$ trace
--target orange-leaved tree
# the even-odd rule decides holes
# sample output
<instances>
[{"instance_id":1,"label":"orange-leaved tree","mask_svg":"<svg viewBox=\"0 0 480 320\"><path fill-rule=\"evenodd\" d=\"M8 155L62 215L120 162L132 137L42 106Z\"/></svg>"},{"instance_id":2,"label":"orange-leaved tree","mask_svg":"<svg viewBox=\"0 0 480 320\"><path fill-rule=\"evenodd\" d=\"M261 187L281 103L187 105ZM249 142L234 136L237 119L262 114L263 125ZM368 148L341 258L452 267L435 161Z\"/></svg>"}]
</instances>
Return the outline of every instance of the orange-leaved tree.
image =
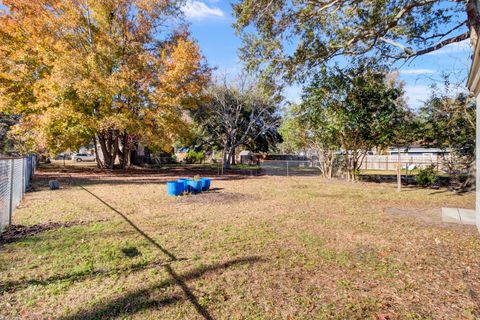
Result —
<instances>
[{"instance_id":1,"label":"orange-leaved tree","mask_svg":"<svg viewBox=\"0 0 480 320\"><path fill-rule=\"evenodd\" d=\"M98 166L113 168L117 160L124 168L128 163L129 150L139 141L154 150L169 148L176 139L188 132L186 110L195 107L210 76L210 71L206 65L197 44L190 36L182 18L181 1L151 0L1 0L4 6L0 14L0 113L20 115L20 122L12 128L12 133L26 150L33 148L52 153L80 147L93 141L101 151L102 159L97 157Z\"/></svg>"}]
</instances>

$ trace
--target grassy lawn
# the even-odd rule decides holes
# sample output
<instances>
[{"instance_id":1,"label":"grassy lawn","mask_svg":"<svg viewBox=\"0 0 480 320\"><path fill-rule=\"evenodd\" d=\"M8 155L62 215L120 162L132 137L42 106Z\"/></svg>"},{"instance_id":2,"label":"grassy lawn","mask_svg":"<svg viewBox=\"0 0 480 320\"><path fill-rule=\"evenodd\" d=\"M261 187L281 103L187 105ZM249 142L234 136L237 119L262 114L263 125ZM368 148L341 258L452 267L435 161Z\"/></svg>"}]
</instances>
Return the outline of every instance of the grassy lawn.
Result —
<instances>
[{"instance_id":1,"label":"grassy lawn","mask_svg":"<svg viewBox=\"0 0 480 320\"><path fill-rule=\"evenodd\" d=\"M105 173L83 168L59 170L52 168L38 172L34 188L14 215L14 223L30 228L19 229L20 235L0 244L0 318L45 319L135 318L144 319L381 319L387 316L391 319L474 319L480 316L480 241L476 228L445 225L435 219L432 209L444 206L474 207L474 194L456 195L445 190L407 189L398 195L393 184L379 184L331 182L314 177L244 177L228 176L212 181L213 191L201 195L167 198L164 182L185 173L168 171ZM53 176L61 181L62 189L49 191L45 186ZM389 207L414 213L410 215L385 213Z\"/></svg>"}]
</instances>

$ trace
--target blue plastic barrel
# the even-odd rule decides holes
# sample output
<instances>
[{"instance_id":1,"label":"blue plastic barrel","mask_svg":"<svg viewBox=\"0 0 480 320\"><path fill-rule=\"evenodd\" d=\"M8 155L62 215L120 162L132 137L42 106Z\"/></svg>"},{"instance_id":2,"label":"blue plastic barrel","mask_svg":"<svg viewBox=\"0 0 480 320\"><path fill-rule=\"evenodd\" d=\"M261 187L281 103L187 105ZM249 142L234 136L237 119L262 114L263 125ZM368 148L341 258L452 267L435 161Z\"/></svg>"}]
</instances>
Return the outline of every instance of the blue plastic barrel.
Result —
<instances>
[{"instance_id":1,"label":"blue plastic barrel","mask_svg":"<svg viewBox=\"0 0 480 320\"><path fill-rule=\"evenodd\" d=\"M180 192L182 193L184 192L188 192L188 179L184 178L181 178L176 181L179 183L179 186L181 190Z\"/></svg>"},{"instance_id":2,"label":"blue plastic barrel","mask_svg":"<svg viewBox=\"0 0 480 320\"><path fill-rule=\"evenodd\" d=\"M192 192L192 188L190 184L191 180L192 181L194 180L187 178L184 180L185 186L185 192L190 192L188 193Z\"/></svg>"},{"instance_id":3,"label":"blue plastic barrel","mask_svg":"<svg viewBox=\"0 0 480 320\"><path fill-rule=\"evenodd\" d=\"M167 194L170 196L177 196L181 194L180 189L181 191L181 187L179 187L180 184L176 181L171 181L167 182Z\"/></svg>"},{"instance_id":4,"label":"blue plastic barrel","mask_svg":"<svg viewBox=\"0 0 480 320\"><path fill-rule=\"evenodd\" d=\"M211 181L211 179L209 178L203 178L201 179L202 183L202 191L206 191L210 189Z\"/></svg>"},{"instance_id":5,"label":"blue plastic barrel","mask_svg":"<svg viewBox=\"0 0 480 320\"><path fill-rule=\"evenodd\" d=\"M202 190L202 180L198 179L200 180L188 180L188 184L189 188L192 193L200 193Z\"/></svg>"}]
</instances>

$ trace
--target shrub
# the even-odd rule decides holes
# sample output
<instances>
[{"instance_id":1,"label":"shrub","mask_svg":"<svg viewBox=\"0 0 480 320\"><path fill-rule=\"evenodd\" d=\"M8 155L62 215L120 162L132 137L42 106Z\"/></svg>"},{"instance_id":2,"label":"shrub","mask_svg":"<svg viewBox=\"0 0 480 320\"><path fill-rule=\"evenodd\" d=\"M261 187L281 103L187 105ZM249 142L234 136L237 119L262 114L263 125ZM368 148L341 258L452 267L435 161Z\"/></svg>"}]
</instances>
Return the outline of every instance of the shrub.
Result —
<instances>
[{"instance_id":1,"label":"shrub","mask_svg":"<svg viewBox=\"0 0 480 320\"><path fill-rule=\"evenodd\" d=\"M202 151L197 152L193 150L189 150L187 154L187 162L190 163L202 163L205 159L205 153Z\"/></svg>"},{"instance_id":2,"label":"shrub","mask_svg":"<svg viewBox=\"0 0 480 320\"><path fill-rule=\"evenodd\" d=\"M424 169L420 169L416 177L416 181L419 185L424 186L429 186L434 184L437 180L437 176L436 172L435 167L434 165L430 165Z\"/></svg>"}]
</instances>

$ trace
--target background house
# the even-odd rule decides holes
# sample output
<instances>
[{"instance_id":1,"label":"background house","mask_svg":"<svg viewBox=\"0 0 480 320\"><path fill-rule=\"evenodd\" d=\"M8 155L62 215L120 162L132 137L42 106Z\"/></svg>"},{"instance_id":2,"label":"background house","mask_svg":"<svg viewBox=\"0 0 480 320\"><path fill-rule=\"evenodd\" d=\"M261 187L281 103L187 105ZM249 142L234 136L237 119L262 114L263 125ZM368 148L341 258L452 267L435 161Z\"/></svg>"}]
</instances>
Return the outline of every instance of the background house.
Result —
<instances>
[{"instance_id":1,"label":"background house","mask_svg":"<svg viewBox=\"0 0 480 320\"><path fill-rule=\"evenodd\" d=\"M421 156L427 157L430 156L430 157L443 156L450 154L450 150L448 149L432 148L428 148L417 146L409 146L405 147L395 148L390 148L388 152L390 156L391 155L397 155L400 151L400 155Z\"/></svg>"}]
</instances>

